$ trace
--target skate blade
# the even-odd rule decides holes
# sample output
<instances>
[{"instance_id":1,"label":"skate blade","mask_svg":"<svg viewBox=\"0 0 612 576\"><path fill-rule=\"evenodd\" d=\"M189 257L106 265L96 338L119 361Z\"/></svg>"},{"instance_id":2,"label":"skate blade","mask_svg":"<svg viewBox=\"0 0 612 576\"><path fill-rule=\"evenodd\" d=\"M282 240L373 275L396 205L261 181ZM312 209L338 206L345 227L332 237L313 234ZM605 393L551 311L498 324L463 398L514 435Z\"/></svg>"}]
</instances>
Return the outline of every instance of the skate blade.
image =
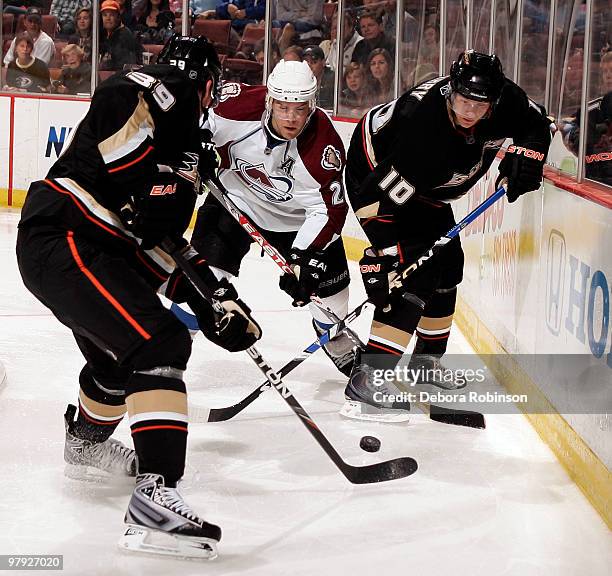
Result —
<instances>
[{"instance_id":1,"label":"skate blade","mask_svg":"<svg viewBox=\"0 0 612 576\"><path fill-rule=\"evenodd\" d=\"M408 422L410 418L410 413L404 410L379 408L360 402L346 399L345 403L339 412L341 416L352 419L388 423Z\"/></svg>"},{"instance_id":2,"label":"skate blade","mask_svg":"<svg viewBox=\"0 0 612 576\"><path fill-rule=\"evenodd\" d=\"M134 477L126 474L113 474L91 466L83 465L79 465L66 463L64 469L64 475L68 478L79 481L95 483L103 483L107 484L112 483L119 483L134 482Z\"/></svg>"},{"instance_id":3,"label":"skate blade","mask_svg":"<svg viewBox=\"0 0 612 576\"><path fill-rule=\"evenodd\" d=\"M217 541L209 538L181 536L132 524L128 524L118 543L119 548L125 551L146 554L169 556L177 558L200 560L199 559L211 560L217 557Z\"/></svg>"}]
</instances>

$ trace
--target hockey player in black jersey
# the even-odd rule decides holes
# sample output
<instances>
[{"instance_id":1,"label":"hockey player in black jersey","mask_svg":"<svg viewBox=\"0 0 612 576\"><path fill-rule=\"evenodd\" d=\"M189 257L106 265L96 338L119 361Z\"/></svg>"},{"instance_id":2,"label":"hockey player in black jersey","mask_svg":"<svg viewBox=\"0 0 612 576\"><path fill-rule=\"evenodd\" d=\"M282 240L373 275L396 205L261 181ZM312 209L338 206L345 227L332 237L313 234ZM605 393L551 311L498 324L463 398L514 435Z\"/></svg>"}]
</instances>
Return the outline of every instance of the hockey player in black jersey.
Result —
<instances>
[{"instance_id":1,"label":"hockey player in black jersey","mask_svg":"<svg viewBox=\"0 0 612 576\"><path fill-rule=\"evenodd\" d=\"M202 301L158 244L166 236L179 243L192 215L200 180L210 169L199 139L199 119L216 100L220 81L220 64L213 47L203 38L173 37L160 53L158 64L116 74L97 87L88 112L73 132L71 142L44 179L31 184L22 213L17 242L18 265L25 285L73 334L86 362L79 376L80 386L78 408L70 405L65 415L66 431L65 459L71 472L100 472L136 476L136 484L125 519L128 526L120 542L121 547L187 556L214 557L222 530L198 517L178 494L177 484L184 472L187 432L187 398L183 375L192 348L188 329L159 302L158 290L176 302L187 301L197 315L201 329L210 340L231 351L247 349L262 333L232 286L225 279L219 282L195 251L190 251L192 265L218 296L227 313L217 322L211 306ZM109 438L127 410L135 451ZM156 545L148 541L150 531L170 541Z\"/></svg>"},{"instance_id":2,"label":"hockey player in black jersey","mask_svg":"<svg viewBox=\"0 0 612 576\"><path fill-rule=\"evenodd\" d=\"M497 56L466 51L452 64L450 76L437 78L418 85L394 101L372 108L358 123L350 144L345 175L348 198L371 244L360 261L362 277L369 297L376 307L367 347L356 363L345 391L346 401L341 413L349 417L387 421L407 420L409 405L392 397L400 392L392 382L374 387L368 376L384 354L384 368L394 368L416 331L417 339L410 367L434 374L445 351L454 313L457 286L462 280L464 258L459 236L406 280L402 297L390 297L389 279L452 228L455 222L450 202L466 194L489 168L505 138L513 140L499 167L499 179L508 178L507 199L513 203L520 195L540 188L545 158L550 144L550 123L543 108L530 100L522 89L504 76ZM431 384L447 386L432 379Z\"/></svg>"}]
</instances>

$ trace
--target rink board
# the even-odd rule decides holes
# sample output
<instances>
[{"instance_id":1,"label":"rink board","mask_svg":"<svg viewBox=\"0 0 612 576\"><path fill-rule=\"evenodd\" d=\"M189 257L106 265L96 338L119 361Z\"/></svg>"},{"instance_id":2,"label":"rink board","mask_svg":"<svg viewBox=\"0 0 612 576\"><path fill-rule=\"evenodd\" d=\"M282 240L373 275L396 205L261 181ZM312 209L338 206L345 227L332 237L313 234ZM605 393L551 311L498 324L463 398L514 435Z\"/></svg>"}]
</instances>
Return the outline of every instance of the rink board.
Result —
<instances>
[{"instance_id":1,"label":"rink board","mask_svg":"<svg viewBox=\"0 0 612 576\"><path fill-rule=\"evenodd\" d=\"M462 235L466 261L457 319L460 326L478 350L512 354L581 353L592 355L592 377L612 379L612 329L610 321L610 291L612 279L612 257L606 251L612 237L610 209L570 193L547 180L542 189L511 205L504 201L498 203L466 229ZM0 124L0 205L21 206L30 182L43 177L66 145L70 134L88 108L89 101L81 101L0 95L0 117L10 119ZM611 524L610 499L612 448L609 442L610 417L599 414L564 414L562 418L555 414L531 414L530 420L607 522ZM505 385L513 390L522 385L541 394L541 401L555 411L554 403L549 402L550 391L556 382L540 378L541 371L529 366L515 366L513 370L502 366ZM459 218L493 192L496 170L492 170L454 208ZM343 230L348 256L358 260L367 242L352 212ZM351 122L335 122L347 147L355 124Z\"/></svg>"}]
</instances>

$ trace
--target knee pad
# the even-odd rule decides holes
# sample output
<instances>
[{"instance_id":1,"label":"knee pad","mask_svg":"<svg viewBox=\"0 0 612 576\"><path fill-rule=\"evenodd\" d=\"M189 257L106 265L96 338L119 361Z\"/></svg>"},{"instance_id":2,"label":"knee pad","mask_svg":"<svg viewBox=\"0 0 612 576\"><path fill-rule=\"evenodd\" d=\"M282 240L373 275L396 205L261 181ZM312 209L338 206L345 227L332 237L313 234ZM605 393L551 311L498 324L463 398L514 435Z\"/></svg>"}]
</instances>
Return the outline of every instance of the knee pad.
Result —
<instances>
[{"instance_id":1,"label":"knee pad","mask_svg":"<svg viewBox=\"0 0 612 576\"><path fill-rule=\"evenodd\" d=\"M117 372L114 378L109 374L107 369L104 373L99 374L94 366L86 364L81 371L79 378L80 389L86 397L94 401L105 405L118 406L123 405L125 401L126 387L127 382L131 374L131 370L124 367L117 366Z\"/></svg>"},{"instance_id":2,"label":"knee pad","mask_svg":"<svg viewBox=\"0 0 612 576\"><path fill-rule=\"evenodd\" d=\"M405 292L402 297L394 298L391 304L390 310L386 312L378 308L375 309L374 316L374 320L408 333L413 334L424 311L426 304L424 300L414 293L409 292Z\"/></svg>"},{"instance_id":3,"label":"knee pad","mask_svg":"<svg viewBox=\"0 0 612 576\"><path fill-rule=\"evenodd\" d=\"M454 315L457 295L457 287L455 286L451 288L439 288L435 290L426 307L424 313L425 316L433 318L442 318Z\"/></svg>"},{"instance_id":4,"label":"knee pad","mask_svg":"<svg viewBox=\"0 0 612 576\"><path fill-rule=\"evenodd\" d=\"M177 320L166 325L166 327L141 346L133 353L128 362L134 371L144 371L160 367L170 367L181 371L185 370L191 351L192 342L188 329L179 321Z\"/></svg>"}]
</instances>

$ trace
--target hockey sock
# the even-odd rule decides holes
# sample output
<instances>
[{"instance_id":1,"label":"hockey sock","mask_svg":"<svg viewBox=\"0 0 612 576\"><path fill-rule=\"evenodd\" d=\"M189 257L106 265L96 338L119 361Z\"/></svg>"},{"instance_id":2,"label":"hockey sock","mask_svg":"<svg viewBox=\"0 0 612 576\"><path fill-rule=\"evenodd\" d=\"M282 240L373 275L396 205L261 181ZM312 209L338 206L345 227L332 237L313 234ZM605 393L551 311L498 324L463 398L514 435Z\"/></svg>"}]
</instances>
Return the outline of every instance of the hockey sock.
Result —
<instances>
[{"instance_id":1,"label":"hockey sock","mask_svg":"<svg viewBox=\"0 0 612 576\"><path fill-rule=\"evenodd\" d=\"M134 372L128 383L127 394L127 401L131 431L138 460L138 474L151 473L161 474L168 485L172 485L182 477L184 472L187 435L187 400L185 384L182 380L182 371L174 368L165 366Z\"/></svg>"},{"instance_id":2,"label":"hockey sock","mask_svg":"<svg viewBox=\"0 0 612 576\"><path fill-rule=\"evenodd\" d=\"M388 362L395 364L399 361L407 346L411 338L411 334L402 330L375 320L374 319L372 326L369 339L366 345L366 348L363 354L384 355L389 355ZM385 367L391 369L394 367L386 363ZM395 361L390 359L395 357Z\"/></svg>"},{"instance_id":3,"label":"hockey sock","mask_svg":"<svg viewBox=\"0 0 612 576\"><path fill-rule=\"evenodd\" d=\"M400 359L407 347L418 323L425 306L425 302L414 294L408 293L395 302L390 311L385 313L378 306L375 310L369 339L364 354L386 354L389 358L396 357L395 365ZM385 364L385 368L394 368L392 366Z\"/></svg>"},{"instance_id":4,"label":"hockey sock","mask_svg":"<svg viewBox=\"0 0 612 576\"><path fill-rule=\"evenodd\" d=\"M451 289L439 289L435 291L425 310L416 330L417 334L417 339L414 352L416 354L433 355L440 357L446 352L448 340L452 324L456 300L457 291L455 287Z\"/></svg>"},{"instance_id":5,"label":"hockey sock","mask_svg":"<svg viewBox=\"0 0 612 576\"><path fill-rule=\"evenodd\" d=\"M76 437L96 442L103 442L110 437L122 419L126 411L125 400L125 390L113 387L119 384L106 382L106 386L92 375L90 368L87 364L82 370L79 377L80 388L79 395L79 409L76 421L71 431Z\"/></svg>"}]
</instances>

